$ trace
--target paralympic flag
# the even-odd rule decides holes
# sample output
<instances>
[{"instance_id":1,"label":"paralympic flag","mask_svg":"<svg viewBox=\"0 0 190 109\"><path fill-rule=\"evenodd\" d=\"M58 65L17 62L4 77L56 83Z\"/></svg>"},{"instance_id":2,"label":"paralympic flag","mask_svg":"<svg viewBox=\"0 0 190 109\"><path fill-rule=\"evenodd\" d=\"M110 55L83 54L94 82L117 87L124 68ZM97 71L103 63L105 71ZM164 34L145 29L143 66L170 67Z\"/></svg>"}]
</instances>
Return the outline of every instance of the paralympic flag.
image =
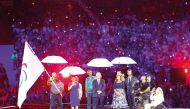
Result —
<instances>
[{"instance_id":1,"label":"paralympic flag","mask_svg":"<svg viewBox=\"0 0 190 109\"><path fill-rule=\"evenodd\" d=\"M17 107L18 105L20 109L22 104L23 103L27 96L27 93L32 86L38 78L43 72L44 71L44 67L38 58L35 54L30 46L26 41L25 44L23 58L22 64L20 77L19 84L18 94Z\"/></svg>"}]
</instances>

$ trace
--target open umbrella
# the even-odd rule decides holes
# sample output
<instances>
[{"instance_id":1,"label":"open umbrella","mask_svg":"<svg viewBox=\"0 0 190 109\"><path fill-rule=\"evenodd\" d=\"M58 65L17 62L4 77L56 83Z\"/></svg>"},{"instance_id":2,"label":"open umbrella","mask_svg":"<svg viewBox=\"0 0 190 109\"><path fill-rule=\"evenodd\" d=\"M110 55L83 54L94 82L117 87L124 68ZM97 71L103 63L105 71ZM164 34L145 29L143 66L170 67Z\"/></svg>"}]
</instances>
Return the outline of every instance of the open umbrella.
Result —
<instances>
[{"instance_id":1,"label":"open umbrella","mask_svg":"<svg viewBox=\"0 0 190 109\"><path fill-rule=\"evenodd\" d=\"M111 63L116 64L137 64L132 58L128 57L118 57L116 58L111 61Z\"/></svg>"},{"instance_id":2,"label":"open umbrella","mask_svg":"<svg viewBox=\"0 0 190 109\"><path fill-rule=\"evenodd\" d=\"M58 73L61 73L63 75L79 75L87 73L81 68L76 66L69 66L67 67L66 67Z\"/></svg>"},{"instance_id":3,"label":"open umbrella","mask_svg":"<svg viewBox=\"0 0 190 109\"><path fill-rule=\"evenodd\" d=\"M87 66L96 67L110 67L114 65L108 60L104 58L94 58L96 59L92 59L87 65Z\"/></svg>"},{"instance_id":4,"label":"open umbrella","mask_svg":"<svg viewBox=\"0 0 190 109\"><path fill-rule=\"evenodd\" d=\"M44 58L41 62L46 63L59 64L63 64L68 63L63 57L59 56L48 56Z\"/></svg>"}]
</instances>

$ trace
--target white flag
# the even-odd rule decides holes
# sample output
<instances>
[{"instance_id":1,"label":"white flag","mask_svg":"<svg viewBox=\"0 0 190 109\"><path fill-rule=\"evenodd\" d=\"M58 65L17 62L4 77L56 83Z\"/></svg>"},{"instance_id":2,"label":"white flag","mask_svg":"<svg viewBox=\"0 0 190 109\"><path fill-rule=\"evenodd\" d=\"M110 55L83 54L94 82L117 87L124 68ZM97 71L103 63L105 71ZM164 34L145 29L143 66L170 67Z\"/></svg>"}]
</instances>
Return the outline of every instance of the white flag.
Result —
<instances>
[{"instance_id":1,"label":"white flag","mask_svg":"<svg viewBox=\"0 0 190 109\"><path fill-rule=\"evenodd\" d=\"M21 69L21 73L19 83L18 98L17 105L18 105L20 109L22 104L26 98L27 93L28 91L32 86L38 78L43 72L44 71L44 67L38 58L33 51L30 46L26 41L25 43L24 53L23 56L23 60Z\"/></svg>"}]
</instances>

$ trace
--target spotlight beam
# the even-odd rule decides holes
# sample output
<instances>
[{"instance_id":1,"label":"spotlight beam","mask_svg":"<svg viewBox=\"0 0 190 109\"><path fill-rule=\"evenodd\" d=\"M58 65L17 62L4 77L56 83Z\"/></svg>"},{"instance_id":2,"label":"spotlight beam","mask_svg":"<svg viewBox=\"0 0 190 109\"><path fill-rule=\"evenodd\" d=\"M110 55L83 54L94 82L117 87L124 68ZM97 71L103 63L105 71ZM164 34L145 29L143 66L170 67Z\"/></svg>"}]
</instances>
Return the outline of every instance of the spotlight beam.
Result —
<instances>
[{"instance_id":1,"label":"spotlight beam","mask_svg":"<svg viewBox=\"0 0 190 109\"><path fill-rule=\"evenodd\" d=\"M94 22L98 25L100 25L100 23L98 19L96 18L92 12L93 11L90 11L84 3L80 0L75 0L79 5L79 7L80 5L83 9Z\"/></svg>"}]
</instances>

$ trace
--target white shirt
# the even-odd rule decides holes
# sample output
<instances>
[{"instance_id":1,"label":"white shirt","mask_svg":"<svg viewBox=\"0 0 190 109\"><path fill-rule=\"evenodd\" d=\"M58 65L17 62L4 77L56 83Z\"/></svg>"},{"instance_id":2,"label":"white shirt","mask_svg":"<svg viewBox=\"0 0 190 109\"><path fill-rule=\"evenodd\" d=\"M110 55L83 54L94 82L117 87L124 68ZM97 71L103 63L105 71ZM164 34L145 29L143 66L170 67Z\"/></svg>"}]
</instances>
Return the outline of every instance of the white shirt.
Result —
<instances>
[{"instance_id":1,"label":"white shirt","mask_svg":"<svg viewBox=\"0 0 190 109\"><path fill-rule=\"evenodd\" d=\"M100 84L100 79L97 79L98 85Z\"/></svg>"},{"instance_id":2,"label":"white shirt","mask_svg":"<svg viewBox=\"0 0 190 109\"><path fill-rule=\"evenodd\" d=\"M132 76L131 76L129 77L128 78L128 82L131 82L132 78L131 80Z\"/></svg>"},{"instance_id":3,"label":"white shirt","mask_svg":"<svg viewBox=\"0 0 190 109\"><path fill-rule=\"evenodd\" d=\"M55 84L53 82L51 82L51 89L50 89L51 93L53 93L53 94L58 94L60 90L63 90L64 86L62 82L58 82L57 83L55 82ZM57 90L57 88L59 89L59 91ZM58 87L56 88L56 87ZM56 86L55 86L56 85Z\"/></svg>"}]
</instances>

